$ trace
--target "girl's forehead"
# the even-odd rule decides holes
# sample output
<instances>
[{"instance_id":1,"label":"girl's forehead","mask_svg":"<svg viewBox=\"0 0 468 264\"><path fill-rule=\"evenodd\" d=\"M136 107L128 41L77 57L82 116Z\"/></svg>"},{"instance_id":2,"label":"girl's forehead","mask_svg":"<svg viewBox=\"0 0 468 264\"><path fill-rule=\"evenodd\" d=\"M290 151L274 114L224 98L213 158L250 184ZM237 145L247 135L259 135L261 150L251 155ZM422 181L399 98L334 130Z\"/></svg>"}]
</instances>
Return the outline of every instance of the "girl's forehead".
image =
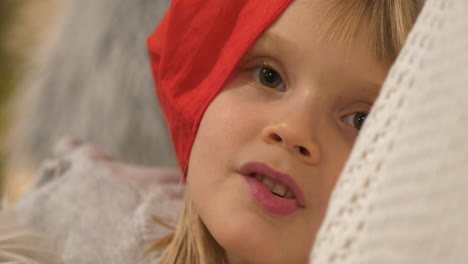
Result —
<instances>
[{"instance_id":1,"label":"girl's forehead","mask_svg":"<svg viewBox=\"0 0 468 264\"><path fill-rule=\"evenodd\" d=\"M325 9L325 5L321 4L315 3L315 1L299 0L300 1L293 1L289 6L283 13L267 31L281 31L285 29L291 30L298 29L310 31L313 33L317 31L320 27L317 22L322 21L322 23L324 18L322 13Z\"/></svg>"},{"instance_id":2,"label":"girl's forehead","mask_svg":"<svg viewBox=\"0 0 468 264\"><path fill-rule=\"evenodd\" d=\"M349 33L338 26L338 21L349 21L348 26L351 28L355 28L357 33L350 42L358 41L363 38L370 39L369 25L368 27L369 18L364 15L358 16L353 15L357 10L350 9L342 13L333 13L331 9L333 8L331 3L337 1L329 0L297 0L292 2L280 17L264 32L264 36L270 33L272 35L293 35L302 34L306 39L308 36L311 41L335 40L338 42L344 42L345 35ZM370 41L360 44L370 45Z\"/></svg>"},{"instance_id":3,"label":"girl's forehead","mask_svg":"<svg viewBox=\"0 0 468 264\"><path fill-rule=\"evenodd\" d=\"M361 26L360 30L354 39L348 42L327 38L327 27L322 25L331 18L325 18L323 14L327 12L327 5L321 1L314 1L300 0L291 4L272 26L262 34L251 48L247 55L271 57L298 76L308 75L312 78L311 73L315 73L315 80L327 83L331 80L336 83L336 76L341 76L342 82L364 83L379 88L387 73L388 67L381 63L370 47L370 35L366 26Z\"/></svg>"},{"instance_id":4,"label":"girl's forehead","mask_svg":"<svg viewBox=\"0 0 468 264\"><path fill-rule=\"evenodd\" d=\"M252 50L259 49L275 49L282 52L289 52L303 54L303 52L321 54L324 50L337 49L343 51L343 55L349 52L358 53L362 56L369 57L374 57L371 51L371 43L369 27L363 25L367 22L363 18L357 26L358 32L350 41L343 41L338 37L332 39L331 34L340 34L340 30L336 29L334 32L330 33L328 29L334 18L327 16L329 6L321 0L298 0L292 2L280 17L260 36L252 47Z\"/></svg>"}]
</instances>

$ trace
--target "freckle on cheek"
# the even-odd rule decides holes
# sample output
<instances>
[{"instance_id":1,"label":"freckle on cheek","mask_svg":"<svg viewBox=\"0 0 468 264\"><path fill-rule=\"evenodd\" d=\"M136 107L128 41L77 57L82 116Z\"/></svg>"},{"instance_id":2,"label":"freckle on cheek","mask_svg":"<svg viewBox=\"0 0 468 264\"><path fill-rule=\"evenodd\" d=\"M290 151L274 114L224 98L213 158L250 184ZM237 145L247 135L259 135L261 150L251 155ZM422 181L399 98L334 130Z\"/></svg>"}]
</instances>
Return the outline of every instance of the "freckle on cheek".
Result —
<instances>
[{"instance_id":1,"label":"freckle on cheek","mask_svg":"<svg viewBox=\"0 0 468 264\"><path fill-rule=\"evenodd\" d=\"M223 115L223 119L227 121L230 121L232 118L232 112L230 111L226 111Z\"/></svg>"},{"instance_id":2,"label":"freckle on cheek","mask_svg":"<svg viewBox=\"0 0 468 264\"><path fill-rule=\"evenodd\" d=\"M232 113L231 109L225 109L222 113L222 121L225 123L231 123L232 121Z\"/></svg>"}]
</instances>

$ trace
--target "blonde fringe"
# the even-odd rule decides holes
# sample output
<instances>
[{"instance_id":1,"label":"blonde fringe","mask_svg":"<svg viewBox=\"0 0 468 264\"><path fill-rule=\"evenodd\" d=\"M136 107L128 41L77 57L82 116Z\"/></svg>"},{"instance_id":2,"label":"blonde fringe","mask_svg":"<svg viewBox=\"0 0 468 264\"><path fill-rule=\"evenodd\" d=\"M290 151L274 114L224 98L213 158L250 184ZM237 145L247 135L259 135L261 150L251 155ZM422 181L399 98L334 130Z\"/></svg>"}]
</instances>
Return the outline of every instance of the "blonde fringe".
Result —
<instances>
[{"instance_id":1,"label":"blonde fringe","mask_svg":"<svg viewBox=\"0 0 468 264\"><path fill-rule=\"evenodd\" d=\"M358 35L359 29L362 25L366 26L371 36L369 44L374 55L383 63L388 64L393 63L399 53L408 34L415 22L420 11L424 3L424 0L334 0L329 3L327 10L324 14L324 21L329 21L324 24L325 39L334 40L349 43Z\"/></svg>"}]
</instances>

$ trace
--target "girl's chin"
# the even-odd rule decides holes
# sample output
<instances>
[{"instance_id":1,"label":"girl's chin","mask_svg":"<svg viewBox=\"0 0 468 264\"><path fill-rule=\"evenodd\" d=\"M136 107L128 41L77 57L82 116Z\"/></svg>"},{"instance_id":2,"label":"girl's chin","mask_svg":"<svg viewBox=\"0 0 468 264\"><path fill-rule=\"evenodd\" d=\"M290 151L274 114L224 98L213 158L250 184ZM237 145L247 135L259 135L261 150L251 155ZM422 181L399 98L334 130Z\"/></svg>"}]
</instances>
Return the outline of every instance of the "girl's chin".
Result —
<instances>
[{"instance_id":1,"label":"girl's chin","mask_svg":"<svg viewBox=\"0 0 468 264\"><path fill-rule=\"evenodd\" d=\"M230 220L226 220L226 224L222 226L217 230L213 230L212 234L219 243L233 259L238 259L242 261L231 263L291 263L289 262L278 262L279 256L275 255L275 252L278 253L287 251L287 246L282 243L283 239L278 234L277 229L273 226L267 223L258 214L246 213L241 216L234 217Z\"/></svg>"}]
</instances>

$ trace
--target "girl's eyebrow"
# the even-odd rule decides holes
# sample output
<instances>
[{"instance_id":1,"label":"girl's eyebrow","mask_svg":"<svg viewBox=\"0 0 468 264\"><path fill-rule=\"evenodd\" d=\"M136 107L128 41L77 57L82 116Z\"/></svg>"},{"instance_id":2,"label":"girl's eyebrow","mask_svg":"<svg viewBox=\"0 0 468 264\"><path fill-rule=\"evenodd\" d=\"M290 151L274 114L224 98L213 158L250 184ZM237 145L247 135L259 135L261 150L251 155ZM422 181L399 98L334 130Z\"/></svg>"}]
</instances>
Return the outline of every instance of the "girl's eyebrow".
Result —
<instances>
[{"instance_id":1,"label":"girl's eyebrow","mask_svg":"<svg viewBox=\"0 0 468 264\"><path fill-rule=\"evenodd\" d=\"M298 48L297 44L287 39L276 33L269 31L265 31L259 38L256 43L253 47L252 50L254 50L262 48L267 49L271 49L277 51L287 51L285 50L293 51L298 50Z\"/></svg>"},{"instance_id":2,"label":"girl's eyebrow","mask_svg":"<svg viewBox=\"0 0 468 264\"><path fill-rule=\"evenodd\" d=\"M371 85L360 87L359 88L364 95L369 96L369 97L374 99L375 100L378 96L380 92L382 85L372 84L374 85Z\"/></svg>"}]
</instances>

